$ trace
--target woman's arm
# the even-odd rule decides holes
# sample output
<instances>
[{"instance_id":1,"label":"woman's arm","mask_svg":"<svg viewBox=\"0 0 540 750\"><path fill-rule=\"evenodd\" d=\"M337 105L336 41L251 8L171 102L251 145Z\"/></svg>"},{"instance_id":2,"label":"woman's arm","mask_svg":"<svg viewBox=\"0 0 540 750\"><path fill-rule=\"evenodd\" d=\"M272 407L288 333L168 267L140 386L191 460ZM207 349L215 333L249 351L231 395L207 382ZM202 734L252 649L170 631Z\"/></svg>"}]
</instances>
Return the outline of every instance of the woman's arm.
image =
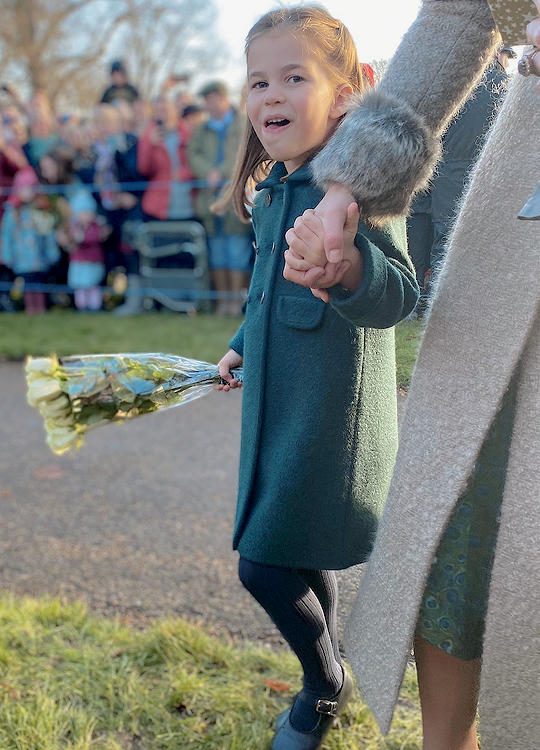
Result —
<instances>
[{"instance_id":1,"label":"woman's arm","mask_svg":"<svg viewBox=\"0 0 540 750\"><path fill-rule=\"evenodd\" d=\"M487 0L424 0L418 17L404 37L380 85L358 100L334 136L313 162L313 173L317 182L325 191L336 185L346 186L350 191L340 197L336 192L316 209L322 217L332 241L326 244L327 256L332 249L339 250L332 259L340 260L339 240L351 195L359 201L362 219L373 222L404 214L414 194L427 183L439 155L439 136L474 87L494 53L500 40Z\"/></svg>"}]
</instances>

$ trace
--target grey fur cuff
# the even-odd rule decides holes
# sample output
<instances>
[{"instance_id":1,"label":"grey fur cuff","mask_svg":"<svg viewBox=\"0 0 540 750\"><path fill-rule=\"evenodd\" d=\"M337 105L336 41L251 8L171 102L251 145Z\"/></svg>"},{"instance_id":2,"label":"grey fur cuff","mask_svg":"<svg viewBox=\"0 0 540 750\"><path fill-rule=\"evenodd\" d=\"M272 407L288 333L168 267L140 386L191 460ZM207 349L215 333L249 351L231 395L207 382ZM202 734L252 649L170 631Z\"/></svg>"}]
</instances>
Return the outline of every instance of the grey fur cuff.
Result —
<instances>
[{"instance_id":1,"label":"grey fur cuff","mask_svg":"<svg viewBox=\"0 0 540 750\"><path fill-rule=\"evenodd\" d=\"M406 213L415 192L426 186L440 155L440 143L418 115L406 104L375 90L364 95L356 100L331 140L312 162L313 175L318 186L325 190L333 183L348 185L359 203L362 219L377 223Z\"/></svg>"}]
</instances>

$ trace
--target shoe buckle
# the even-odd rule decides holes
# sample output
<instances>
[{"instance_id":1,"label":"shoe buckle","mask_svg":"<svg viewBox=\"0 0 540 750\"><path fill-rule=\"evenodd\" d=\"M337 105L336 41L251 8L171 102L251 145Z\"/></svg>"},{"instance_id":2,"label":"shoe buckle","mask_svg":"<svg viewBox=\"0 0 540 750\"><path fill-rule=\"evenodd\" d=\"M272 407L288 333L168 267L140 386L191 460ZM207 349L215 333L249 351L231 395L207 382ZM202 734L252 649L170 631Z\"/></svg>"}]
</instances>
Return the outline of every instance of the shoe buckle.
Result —
<instances>
[{"instance_id":1,"label":"shoe buckle","mask_svg":"<svg viewBox=\"0 0 540 750\"><path fill-rule=\"evenodd\" d=\"M335 717L337 717L338 713L338 703L339 702L325 699L319 699L316 704L316 711L324 715Z\"/></svg>"}]
</instances>

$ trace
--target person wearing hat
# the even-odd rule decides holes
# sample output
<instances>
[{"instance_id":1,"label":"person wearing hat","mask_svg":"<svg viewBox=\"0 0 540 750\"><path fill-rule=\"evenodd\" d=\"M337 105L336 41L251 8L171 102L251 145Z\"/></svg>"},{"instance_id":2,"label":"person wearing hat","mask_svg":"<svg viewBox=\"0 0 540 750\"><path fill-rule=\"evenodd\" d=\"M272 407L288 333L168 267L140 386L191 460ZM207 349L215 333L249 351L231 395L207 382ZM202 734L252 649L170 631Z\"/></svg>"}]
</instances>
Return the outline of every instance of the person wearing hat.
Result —
<instances>
[{"instance_id":1,"label":"person wearing hat","mask_svg":"<svg viewBox=\"0 0 540 750\"><path fill-rule=\"evenodd\" d=\"M209 258L213 287L218 296L216 311L218 315L240 315L244 304L240 294L249 286L252 257L252 235L250 226L243 224L230 209L222 216L215 215L211 208L224 184L232 177L237 151L244 131L245 115L232 106L226 85L220 81L212 81L203 87L199 94L203 99L208 119L196 128L188 145L188 160L196 179L205 181L207 186L197 191L195 208L204 225L208 236Z\"/></svg>"},{"instance_id":2,"label":"person wearing hat","mask_svg":"<svg viewBox=\"0 0 540 750\"><path fill-rule=\"evenodd\" d=\"M131 104L140 97L136 88L128 82L127 72L124 64L122 60L117 60L112 63L110 72L112 83L104 92L100 102L108 104L120 99L126 101Z\"/></svg>"},{"instance_id":3,"label":"person wearing hat","mask_svg":"<svg viewBox=\"0 0 540 750\"><path fill-rule=\"evenodd\" d=\"M79 311L97 311L101 309L103 303L101 284L105 275L105 256L102 242L110 233L110 228L100 223L97 216L97 204L89 190L81 187L71 198L69 202L71 214L67 238L67 249L69 254L68 284L74 291L75 306Z\"/></svg>"},{"instance_id":4,"label":"person wearing hat","mask_svg":"<svg viewBox=\"0 0 540 750\"><path fill-rule=\"evenodd\" d=\"M1 261L14 275L23 279L26 285L35 285L31 289L25 288L24 297L25 311L28 315L46 312L46 293L35 287L47 282L49 270L59 261L60 253L54 230L56 219L49 207L42 207L38 193L39 181L36 173L32 167L28 166L15 174L12 185L13 191L6 203L1 225Z\"/></svg>"},{"instance_id":5,"label":"person wearing hat","mask_svg":"<svg viewBox=\"0 0 540 750\"><path fill-rule=\"evenodd\" d=\"M202 123L205 119L205 113L202 108L195 104L190 104L183 109L181 119L185 124L190 134L192 133L194 129Z\"/></svg>"}]
</instances>

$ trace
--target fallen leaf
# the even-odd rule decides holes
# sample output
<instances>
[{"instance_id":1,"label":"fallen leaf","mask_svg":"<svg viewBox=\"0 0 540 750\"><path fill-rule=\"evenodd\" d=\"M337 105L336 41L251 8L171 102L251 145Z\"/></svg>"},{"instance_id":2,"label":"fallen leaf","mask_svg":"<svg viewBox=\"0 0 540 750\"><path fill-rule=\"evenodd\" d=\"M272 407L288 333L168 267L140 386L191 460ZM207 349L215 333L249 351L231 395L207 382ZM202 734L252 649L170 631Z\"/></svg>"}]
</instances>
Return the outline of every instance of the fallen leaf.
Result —
<instances>
[{"instance_id":1,"label":"fallen leaf","mask_svg":"<svg viewBox=\"0 0 540 750\"><path fill-rule=\"evenodd\" d=\"M290 692L291 688L290 685L281 681L265 678L265 682L268 687L274 692L281 692L283 693Z\"/></svg>"},{"instance_id":2,"label":"fallen leaf","mask_svg":"<svg viewBox=\"0 0 540 750\"><path fill-rule=\"evenodd\" d=\"M32 477L39 480L48 480L46 481L62 479L67 473L56 464L48 464L37 468L32 473Z\"/></svg>"},{"instance_id":3,"label":"fallen leaf","mask_svg":"<svg viewBox=\"0 0 540 750\"><path fill-rule=\"evenodd\" d=\"M19 691L18 691L10 685L4 682L0 681L0 687L2 687L10 693L13 698L18 698L19 696Z\"/></svg>"},{"instance_id":4,"label":"fallen leaf","mask_svg":"<svg viewBox=\"0 0 540 750\"><path fill-rule=\"evenodd\" d=\"M0 494L0 498L7 498L12 497L13 493L10 491L1 491Z\"/></svg>"}]
</instances>

